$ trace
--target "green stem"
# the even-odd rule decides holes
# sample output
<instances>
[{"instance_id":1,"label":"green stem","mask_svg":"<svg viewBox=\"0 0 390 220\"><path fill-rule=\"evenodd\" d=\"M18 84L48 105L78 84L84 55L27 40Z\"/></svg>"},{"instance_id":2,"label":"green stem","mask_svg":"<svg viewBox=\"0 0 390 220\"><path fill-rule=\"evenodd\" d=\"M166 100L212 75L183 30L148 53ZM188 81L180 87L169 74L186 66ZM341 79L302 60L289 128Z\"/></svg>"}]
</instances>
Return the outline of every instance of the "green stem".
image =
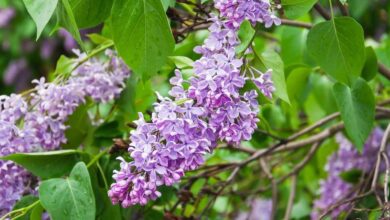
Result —
<instances>
[{"instance_id":1,"label":"green stem","mask_svg":"<svg viewBox=\"0 0 390 220\"><path fill-rule=\"evenodd\" d=\"M11 219L15 219L23 216L30 210L40 203L40 200L38 200L36 201L30 205L26 207L14 210L13 210L10 212L9 212L0 218L0 220L4 220L8 218L6 217L10 217ZM17 213L17 215L13 216L12 215Z\"/></svg>"},{"instance_id":2,"label":"green stem","mask_svg":"<svg viewBox=\"0 0 390 220\"><path fill-rule=\"evenodd\" d=\"M95 163L111 149L109 148L107 148L103 151L102 151L97 155L87 164L87 168L91 167L94 163Z\"/></svg>"}]
</instances>

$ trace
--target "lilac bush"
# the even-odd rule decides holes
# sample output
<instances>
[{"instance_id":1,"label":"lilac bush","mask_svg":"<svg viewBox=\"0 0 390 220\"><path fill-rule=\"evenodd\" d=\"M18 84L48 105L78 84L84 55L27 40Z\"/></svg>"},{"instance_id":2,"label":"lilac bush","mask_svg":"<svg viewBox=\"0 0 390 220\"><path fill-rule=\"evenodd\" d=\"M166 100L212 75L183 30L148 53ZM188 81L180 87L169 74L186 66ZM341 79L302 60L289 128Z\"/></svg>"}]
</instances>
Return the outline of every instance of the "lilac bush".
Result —
<instances>
[{"instance_id":1,"label":"lilac bush","mask_svg":"<svg viewBox=\"0 0 390 220\"><path fill-rule=\"evenodd\" d=\"M130 74L129 70L123 62L111 51L106 52L108 61L102 61L95 59L91 59L81 65L73 71L70 77L66 81L59 84L48 82L43 78L32 81L36 85L34 91L26 97L14 94L0 97L0 156L4 156L15 153L20 153L46 151L59 149L61 145L67 142L65 135L67 127L65 124L69 116L74 112L77 107L85 102L85 97L90 97L97 102L107 102L118 96L124 87L124 80L128 78ZM0 198L1 202L0 211L0 216L10 211L16 201L20 199L25 193L34 191L35 185L29 184L31 180L31 176L26 170L12 162L0 160L0 176L5 177L0 180ZM85 58L86 54L80 54L79 58Z\"/></svg>"},{"instance_id":2,"label":"lilac bush","mask_svg":"<svg viewBox=\"0 0 390 220\"><path fill-rule=\"evenodd\" d=\"M267 97L271 97L274 87L270 77L271 71L264 74L258 71L259 78L254 77L250 78L241 73L243 62L242 58L238 58L235 53L235 47L240 43L235 31L244 19L250 19L251 13L255 13L255 17L262 16L263 11L242 11L243 19L235 20L224 11L220 9L222 2L216 2L216 7L221 10L221 18L226 17L226 21L215 16L209 20L213 22L209 28L210 33L203 45L195 48L195 51L203 56L194 63L194 75L188 81L184 80L179 70L175 70L175 76L169 80L173 87L169 92L172 98L159 97L159 102L155 104L151 122L145 122L143 115L139 113L140 119L136 121L137 129L131 132L129 152L133 161L127 163L124 158L118 157L121 162L120 171L114 171L113 179L115 180L108 193L113 203L127 207L137 204L145 205L150 200L156 200L161 194L157 188L162 185L171 185L180 181L186 171L194 170L204 163L204 155L211 153L216 146L218 141L225 141L233 144L237 144L245 140L250 140L253 133L257 127L259 107L257 100L257 92L253 90L240 94L247 80L253 79L259 87L260 91ZM187 91L183 84L189 85ZM253 22L261 21L257 17Z\"/></svg>"}]
</instances>

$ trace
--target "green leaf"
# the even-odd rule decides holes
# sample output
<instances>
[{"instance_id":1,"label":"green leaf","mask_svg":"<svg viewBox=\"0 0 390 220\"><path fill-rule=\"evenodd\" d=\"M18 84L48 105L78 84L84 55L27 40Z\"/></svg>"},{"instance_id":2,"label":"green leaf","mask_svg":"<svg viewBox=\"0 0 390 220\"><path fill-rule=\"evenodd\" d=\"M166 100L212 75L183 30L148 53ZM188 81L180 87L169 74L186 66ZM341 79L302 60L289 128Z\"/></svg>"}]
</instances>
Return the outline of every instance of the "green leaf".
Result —
<instances>
[{"instance_id":1,"label":"green leaf","mask_svg":"<svg viewBox=\"0 0 390 220\"><path fill-rule=\"evenodd\" d=\"M290 103L289 96L288 96L286 83L284 71L284 65L283 61L279 55L279 54L273 51L267 51L262 54L262 59L266 67L266 68L271 69L273 70L272 75L272 79L275 86L275 90L274 95L278 97L284 101L288 103Z\"/></svg>"},{"instance_id":2,"label":"green leaf","mask_svg":"<svg viewBox=\"0 0 390 220\"><path fill-rule=\"evenodd\" d=\"M112 32L115 45L119 53L127 64L138 74L140 74L145 78L156 73L166 61L167 57L173 52L174 46L174 41L166 15L162 5L161 0L115 0L112 12Z\"/></svg>"},{"instance_id":3,"label":"green leaf","mask_svg":"<svg viewBox=\"0 0 390 220\"><path fill-rule=\"evenodd\" d=\"M49 0L51 1L43 0L23 0L23 2L28 12L34 21L36 25L37 31L37 35L36 39L38 40L38 39L42 32L44 28L47 24L52 16L57 6L58 2L58 0Z\"/></svg>"},{"instance_id":4,"label":"green leaf","mask_svg":"<svg viewBox=\"0 0 390 220\"><path fill-rule=\"evenodd\" d=\"M113 0L69 0L75 19L79 28L84 28L93 27L105 21L109 17L113 3Z\"/></svg>"},{"instance_id":5,"label":"green leaf","mask_svg":"<svg viewBox=\"0 0 390 220\"><path fill-rule=\"evenodd\" d=\"M315 25L309 33L307 42L308 50L312 55L318 64L331 76L340 82L350 85L360 76L365 60L365 53L363 29L355 20L349 17L339 17L341 18L336 18L330 21L323 22Z\"/></svg>"},{"instance_id":6,"label":"green leaf","mask_svg":"<svg viewBox=\"0 0 390 220\"><path fill-rule=\"evenodd\" d=\"M246 50L250 45L254 37L256 32L249 21L245 20L241 25L239 30L238 32L238 36L240 40L240 44L236 47L236 53L239 54L240 54L246 51Z\"/></svg>"},{"instance_id":7,"label":"green leaf","mask_svg":"<svg viewBox=\"0 0 390 220\"><path fill-rule=\"evenodd\" d=\"M85 50L77 24L76 20L73 13L69 0L61 0L59 5L58 3L58 7L57 14L59 24L68 30L69 32L75 39L81 47Z\"/></svg>"},{"instance_id":8,"label":"green leaf","mask_svg":"<svg viewBox=\"0 0 390 220\"><path fill-rule=\"evenodd\" d=\"M93 128L91 121L91 120L88 114L89 106L88 104L82 104L84 105L80 105L68 119L66 123L66 125L70 127L65 131L65 135L68 141L64 145L63 143L62 148L69 149L76 148L85 143L88 138L88 136L91 132Z\"/></svg>"},{"instance_id":9,"label":"green leaf","mask_svg":"<svg viewBox=\"0 0 390 220\"><path fill-rule=\"evenodd\" d=\"M74 150L60 150L58 151L45 152L33 153L24 153L14 154L8 155L4 157L0 157L1 160L10 160L22 166L31 172L36 176L38 176L44 179L55 177L59 177L69 173L69 172L75 164L86 157L84 153Z\"/></svg>"},{"instance_id":10,"label":"green leaf","mask_svg":"<svg viewBox=\"0 0 390 220\"><path fill-rule=\"evenodd\" d=\"M53 77L54 78L60 75L64 76L69 75L74 69L77 65L78 63L76 59L72 59L67 57L63 55L62 54L57 62Z\"/></svg>"},{"instance_id":11,"label":"green leaf","mask_svg":"<svg viewBox=\"0 0 390 220\"><path fill-rule=\"evenodd\" d=\"M313 6L318 0L281 0L281 4L283 9L284 9L286 17L293 19L300 17L309 12L310 10Z\"/></svg>"},{"instance_id":12,"label":"green leaf","mask_svg":"<svg viewBox=\"0 0 390 220\"><path fill-rule=\"evenodd\" d=\"M337 105L341 113L341 116L345 124L345 128L348 135L357 148L361 151L366 139L369 135L372 129L374 123L375 109L375 98L373 93L371 89L368 84L364 80L359 78L353 85L352 88L347 87L347 86L340 83L335 84L334 89L334 94L336 99Z\"/></svg>"},{"instance_id":13,"label":"green leaf","mask_svg":"<svg viewBox=\"0 0 390 220\"><path fill-rule=\"evenodd\" d=\"M44 210L40 202L39 204L34 207L31 211L30 218L30 220L40 220L42 219L42 215Z\"/></svg>"},{"instance_id":14,"label":"green leaf","mask_svg":"<svg viewBox=\"0 0 390 220\"><path fill-rule=\"evenodd\" d=\"M193 67L194 61L187 57L181 56L170 56L169 58L176 66L176 67L180 69L191 68Z\"/></svg>"},{"instance_id":15,"label":"green leaf","mask_svg":"<svg viewBox=\"0 0 390 220\"><path fill-rule=\"evenodd\" d=\"M366 50L366 59L364 67L362 73L362 78L363 78L367 81L374 79L378 71L378 60L374 50L372 47L367 47Z\"/></svg>"},{"instance_id":16,"label":"green leaf","mask_svg":"<svg viewBox=\"0 0 390 220\"><path fill-rule=\"evenodd\" d=\"M290 100L294 99L299 100L300 96L300 95L305 89L308 83L310 74L313 71L309 68L305 67L300 67L295 69L289 74L289 75L287 79L287 84L288 92Z\"/></svg>"},{"instance_id":17,"label":"green leaf","mask_svg":"<svg viewBox=\"0 0 390 220\"><path fill-rule=\"evenodd\" d=\"M362 175L362 171L357 169L354 169L340 173L340 178L346 182L351 183L358 183Z\"/></svg>"},{"instance_id":18,"label":"green leaf","mask_svg":"<svg viewBox=\"0 0 390 220\"><path fill-rule=\"evenodd\" d=\"M173 0L161 0L163 5L164 11L167 11L168 7L173 7L175 6L175 2L177 1Z\"/></svg>"},{"instance_id":19,"label":"green leaf","mask_svg":"<svg viewBox=\"0 0 390 220\"><path fill-rule=\"evenodd\" d=\"M83 162L79 162L74 167L68 178L60 178L50 179L42 182L39 188L39 196L42 205L49 213L53 220L76 220L80 219L87 220L91 220L95 219L96 208L95 205L95 200L88 171L86 166Z\"/></svg>"}]
</instances>

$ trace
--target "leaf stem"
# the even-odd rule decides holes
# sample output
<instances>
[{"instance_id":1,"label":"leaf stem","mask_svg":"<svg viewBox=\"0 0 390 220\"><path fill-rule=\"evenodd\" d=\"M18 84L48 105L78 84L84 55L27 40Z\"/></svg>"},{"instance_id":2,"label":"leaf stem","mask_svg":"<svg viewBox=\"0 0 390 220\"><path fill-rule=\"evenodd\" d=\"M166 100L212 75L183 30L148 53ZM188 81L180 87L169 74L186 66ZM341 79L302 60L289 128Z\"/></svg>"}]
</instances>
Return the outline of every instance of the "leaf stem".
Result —
<instances>
[{"instance_id":1,"label":"leaf stem","mask_svg":"<svg viewBox=\"0 0 390 220\"><path fill-rule=\"evenodd\" d=\"M87 168L91 167L94 163L95 163L111 149L109 148L107 148L103 151L102 151L97 155L87 164Z\"/></svg>"},{"instance_id":2,"label":"leaf stem","mask_svg":"<svg viewBox=\"0 0 390 220\"><path fill-rule=\"evenodd\" d=\"M23 216L30 210L40 203L40 202L39 198L38 200L26 207L10 211L0 218L0 220L4 220L8 218L6 217L11 217L12 219L16 219ZM16 214L18 215L13 216L11 215Z\"/></svg>"}]
</instances>

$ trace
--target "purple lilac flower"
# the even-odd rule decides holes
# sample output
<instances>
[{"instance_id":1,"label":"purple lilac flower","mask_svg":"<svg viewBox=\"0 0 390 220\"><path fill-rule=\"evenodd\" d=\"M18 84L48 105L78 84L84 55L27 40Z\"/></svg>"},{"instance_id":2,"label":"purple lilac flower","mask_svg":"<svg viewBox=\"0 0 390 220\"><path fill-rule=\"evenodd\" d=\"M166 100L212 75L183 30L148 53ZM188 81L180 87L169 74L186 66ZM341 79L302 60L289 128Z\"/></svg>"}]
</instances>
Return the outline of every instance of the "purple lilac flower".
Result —
<instances>
[{"instance_id":1,"label":"purple lilac flower","mask_svg":"<svg viewBox=\"0 0 390 220\"><path fill-rule=\"evenodd\" d=\"M106 54L109 58L108 62L103 63L97 60L93 59L78 68L73 72L69 83L75 86L79 85L84 91L86 95L94 99L95 101L104 103L112 100L120 94L125 85L124 80L128 78L130 73L127 67L122 60L115 56L113 52L107 49Z\"/></svg>"},{"instance_id":2,"label":"purple lilac flower","mask_svg":"<svg viewBox=\"0 0 390 220\"><path fill-rule=\"evenodd\" d=\"M148 201L157 199L161 194L158 190L158 186L165 185L171 185L178 182L183 176L185 171L194 170L204 163L204 155L212 152L216 145L218 140L233 143L238 143L244 140L249 140L257 127L259 106L257 100L257 94L255 90L250 91L240 94L240 89L244 88L247 78L240 73L243 61L235 56L235 48L239 43L233 23L241 23L243 19L232 22L227 15L228 21L222 21L215 17L210 20L214 23L209 28L210 34L203 45L194 49L203 56L194 63L194 76L188 80L184 80L179 70L175 70L175 76L170 79L172 87L169 92L170 98L165 98L158 95L159 102L155 104L151 122L146 122L140 112L136 130L131 132L129 152L133 161L127 162L119 156L120 164L120 171L114 171L113 179L115 180L108 193L114 205L120 203L124 208L136 204L145 205ZM273 81L266 77L261 83L268 83ZM266 85L262 91L272 92ZM185 90L183 84L189 84L189 88Z\"/></svg>"},{"instance_id":3,"label":"purple lilac flower","mask_svg":"<svg viewBox=\"0 0 390 220\"><path fill-rule=\"evenodd\" d=\"M15 10L12 8L0 8L0 28L4 28L4 27L8 26L8 25L14 17L15 15Z\"/></svg>"},{"instance_id":4,"label":"purple lilac flower","mask_svg":"<svg viewBox=\"0 0 390 220\"><path fill-rule=\"evenodd\" d=\"M381 140L384 132L379 128L375 128L366 142L363 149L363 154L360 154L350 141L340 134L335 137L339 145L339 150L328 158L328 162L325 168L328 173L328 178L320 183L321 184L320 191L320 198L314 202L314 210L311 215L312 219L318 219L322 211L326 210L340 200L354 196L354 193L350 191L353 189L353 185L341 179L340 173L355 169L361 170L366 173L372 170L377 158L377 154L379 149ZM352 207L347 204L346 205L342 205L333 210L329 215L333 218L337 218L342 212L347 211Z\"/></svg>"},{"instance_id":5,"label":"purple lilac flower","mask_svg":"<svg viewBox=\"0 0 390 220\"><path fill-rule=\"evenodd\" d=\"M65 124L68 118L79 105L83 103L86 96L89 96L98 102L106 102L118 96L124 86L123 81L129 76L130 72L119 58L117 58L113 52L107 51L108 61L104 62L93 60L88 61L78 67L68 80L60 85L46 82L44 79L32 81L36 84L35 91L25 101L21 95L0 96L0 156L16 153L30 152L52 150L58 149L62 143L67 142L64 133L67 128ZM11 210L16 201L20 199L25 192L32 192L35 190L31 184L31 175L21 167L9 161L0 161L0 210L0 214L3 215ZM96 75L104 80L97 82ZM79 55L84 58L84 54ZM94 89L90 88L92 85Z\"/></svg>"},{"instance_id":6,"label":"purple lilac flower","mask_svg":"<svg viewBox=\"0 0 390 220\"><path fill-rule=\"evenodd\" d=\"M252 78L254 83L257 87L266 97L271 98L272 98L272 95L275 90L275 87L271 77L272 73L272 70L270 69L266 71L268 72L263 73L253 68L250 69L250 70L252 74ZM255 75L254 71L255 72L260 75L257 78L253 75Z\"/></svg>"},{"instance_id":7,"label":"purple lilac flower","mask_svg":"<svg viewBox=\"0 0 390 220\"><path fill-rule=\"evenodd\" d=\"M276 25L280 25L281 21L278 17L273 14L271 5L268 0L215 0L215 7L220 10L221 16L228 18L227 19L226 25L232 28L237 29L244 20L249 20L252 24L256 24L257 22L262 23L268 28L275 24Z\"/></svg>"},{"instance_id":8,"label":"purple lilac flower","mask_svg":"<svg viewBox=\"0 0 390 220\"><path fill-rule=\"evenodd\" d=\"M209 29L210 35L202 46L195 48L195 51L203 55L201 59L197 60L194 64L194 69L195 77L190 78L189 97L195 100L197 105L204 106L206 110L209 126L221 140L231 143L238 143L244 140L249 140L257 125L258 104L255 100L257 96L256 91L250 91L242 95L238 92L244 87L247 78L240 74L241 67L243 62L235 56L235 46L239 43L234 30L227 28L223 22L213 17L213 23ZM250 100L247 98L249 93L253 94Z\"/></svg>"}]
</instances>

